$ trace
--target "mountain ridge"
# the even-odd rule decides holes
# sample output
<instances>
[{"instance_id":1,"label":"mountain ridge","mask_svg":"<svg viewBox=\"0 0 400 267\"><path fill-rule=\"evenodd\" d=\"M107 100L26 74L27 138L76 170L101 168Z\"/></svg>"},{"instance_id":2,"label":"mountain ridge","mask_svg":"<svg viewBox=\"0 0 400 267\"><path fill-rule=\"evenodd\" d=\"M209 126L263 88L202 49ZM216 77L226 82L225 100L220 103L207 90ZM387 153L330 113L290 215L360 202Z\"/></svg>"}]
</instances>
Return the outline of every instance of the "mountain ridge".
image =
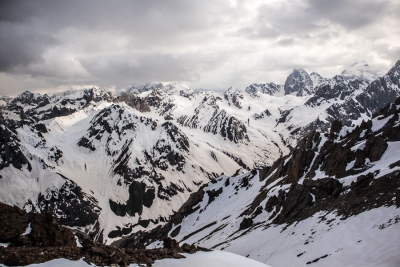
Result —
<instances>
[{"instance_id":1,"label":"mountain ridge","mask_svg":"<svg viewBox=\"0 0 400 267\"><path fill-rule=\"evenodd\" d=\"M0 170L2 191L0 197L2 202L16 205L29 211L53 213L59 222L87 233L97 241L109 244L134 232L145 231L164 225L189 197L192 192L223 174L232 175L238 168L253 169L265 169L295 148L298 141L318 128L323 132L327 132L332 122L339 119L345 127L355 127L371 117L376 110L399 96L399 61L386 75L372 82L342 79L338 76L332 79L321 79L317 74L318 86L305 90L302 84L314 83L309 76L306 83L294 79L297 90L284 96L284 86L273 84L254 84L244 89L231 88L224 92L196 92L184 85L175 83L143 86L142 91L116 93L95 88L61 93L49 96L25 92L1 108L1 144L4 148L1 154ZM72 201L76 209L71 208L67 201ZM297 97L297 92L307 92Z\"/></svg>"}]
</instances>

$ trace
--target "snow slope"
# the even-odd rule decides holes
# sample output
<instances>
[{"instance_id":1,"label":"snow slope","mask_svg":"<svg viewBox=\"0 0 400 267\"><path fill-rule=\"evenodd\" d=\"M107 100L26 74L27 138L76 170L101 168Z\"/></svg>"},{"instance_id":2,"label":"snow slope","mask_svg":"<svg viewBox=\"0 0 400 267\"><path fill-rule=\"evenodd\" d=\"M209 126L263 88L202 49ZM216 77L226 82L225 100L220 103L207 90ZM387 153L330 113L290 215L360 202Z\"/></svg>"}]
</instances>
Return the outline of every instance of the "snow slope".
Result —
<instances>
[{"instance_id":1,"label":"snow slope","mask_svg":"<svg viewBox=\"0 0 400 267\"><path fill-rule=\"evenodd\" d=\"M269 267L266 265L258 262L238 255L226 252L220 251L213 251L211 252L198 252L194 254L184 254L186 258L182 259L165 259L156 261L153 267L168 267L172 266L177 267L185 266L200 267L204 266L215 267L257 267ZM89 263L88 265L84 260L74 261L63 259L57 259L51 261L39 264L32 264L26 267L76 267L95 266ZM137 267L140 265L132 264L128 267ZM6 267L4 264L0 264L1 267Z\"/></svg>"},{"instance_id":2,"label":"snow slope","mask_svg":"<svg viewBox=\"0 0 400 267\"><path fill-rule=\"evenodd\" d=\"M399 152L400 136L400 98L377 113L372 120L353 128L344 126L337 122L333 125L329 134L312 133L299 142L298 146L287 156L277 161L272 167L250 172L243 171L234 176L221 176L198 192L191 199L198 200L183 207L159 233L167 235L178 240L180 244L187 243L231 252L254 259L272 266L296 266L308 264L315 266L398 266L400 259L398 252L400 248L400 205L398 191L400 184L400 156ZM161 244L153 233L142 240L150 247L156 247Z\"/></svg>"},{"instance_id":3,"label":"snow slope","mask_svg":"<svg viewBox=\"0 0 400 267\"><path fill-rule=\"evenodd\" d=\"M240 168L248 170L255 168L262 169L272 165L296 146L298 140L318 128L323 132L328 131L330 123L335 119L339 119L350 128L370 118L373 111L383 106L400 94L399 85L400 62L387 75L370 83L363 80L344 80L338 76L331 79L324 79L316 74L309 75L303 70L296 70L286 84L290 91L286 96L284 86L273 84L253 84L244 90L233 87L224 92L196 92L186 85L179 83L160 83L134 87L119 93L94 88L44 95L25 92L11 100L1 109L0 124L1 139L0 164L0 201L23 208L28 211L49 212L55 215L59 223L84 231L100 242L109 243L140 230L147 231L167 222L172 214L177 211L193 192L222 174L232 175ZM350 163L346 169L351 171L356 162Z\"/></svg>"}]
</instances>

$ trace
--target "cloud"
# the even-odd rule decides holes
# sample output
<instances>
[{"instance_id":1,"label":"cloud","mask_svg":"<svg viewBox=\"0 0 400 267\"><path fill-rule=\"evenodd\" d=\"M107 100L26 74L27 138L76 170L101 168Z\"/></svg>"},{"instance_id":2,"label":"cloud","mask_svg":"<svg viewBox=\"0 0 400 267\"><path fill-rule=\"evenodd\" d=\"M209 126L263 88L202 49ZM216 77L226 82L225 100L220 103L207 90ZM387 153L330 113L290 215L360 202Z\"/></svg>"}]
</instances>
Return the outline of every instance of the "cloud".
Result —
<instances>
[{"instance_id":1,"label":"cloud","mask_svg":"<svg viewBox=\"0 0 400 267\"><path fill-rule=\"evenodd\" d=\"M289 46L294 44L295 43L295 39L293 38L283 38L285 39L278 40L277 43L278 45L283 46Z\"/></svg>"},{"instance_id":2,"label":"cloud","mask_svg":"<svg viewBox=\"0 0 400 267\"><path fill-rule=\"evenodd\" d=\"M33 62L41 60L42 53L49 47L51 47L57 44L57 40L51 36L41 32L37 32L30 30L23 26L6 23L0 23L0 71L11 72L18 66L23 65L27 65Z\"/></svg>"},{"instance_id":3,"label":"cloud","mask_svg":"<svg viewBox=\"0 0 400 267\"><path fill-rule=\"evenodd\" d=\"M324 0L308 0L309 7L307 9L309 14L316 19L323 20L328 20L329 22L341 25L348 30L351 30L365 27L381 19L382 17L387 15L387 12L392 5L390 3L394 1L382 0L367 1L361 0L354 0L350 2L345 0L338 0L334 1Z\"/></svg>"},{"instance_id":4,"label":"cloud","mask_svg":"<svg viewBox=\"0 0 400 267\"><path fill-rule=\"evenodd\" d=\"M200 80L203 72L209 71L213 71L216 66L225 60L225 56L223 53L219 54L205 51L201 52L197 51L196 53L187 53L175 55L169 54L150 53L146 54L134 53L130 53L127 60L125 53L118 56L107 56L95 57L88 59L82 60L82 65L90 73L99 78L98 82L105 86L109 86L113 83L119 87L128 86L133 83L140 83L160 81L175 81L196 82Z\"/></svg>"},{"instance_id":5,"label":"cloud","mask_svg":"<svg viewBox=\"0 0 400 267\"><path fill-rule=\"evenodd\" d=\"M224 89L230 86L244 87L253 82L283 82L293 68L304 68L311 71L319 71L326 76L333 76L344 67L361 60L389 69L399 58L400 29L399 25L400 3L387 0L355 1L302 0L240 1L222 0L206 1L185 0L155 1L123 0L109 1L103 0L71 1L39 0L35 1L5 0L0 2L0 74L0 94L11 89L15 92L30 89L51 90L55 88L89 85L124 87L134 83L157 81L184 81L196 88Z\"/></svg>"}]
</instances>

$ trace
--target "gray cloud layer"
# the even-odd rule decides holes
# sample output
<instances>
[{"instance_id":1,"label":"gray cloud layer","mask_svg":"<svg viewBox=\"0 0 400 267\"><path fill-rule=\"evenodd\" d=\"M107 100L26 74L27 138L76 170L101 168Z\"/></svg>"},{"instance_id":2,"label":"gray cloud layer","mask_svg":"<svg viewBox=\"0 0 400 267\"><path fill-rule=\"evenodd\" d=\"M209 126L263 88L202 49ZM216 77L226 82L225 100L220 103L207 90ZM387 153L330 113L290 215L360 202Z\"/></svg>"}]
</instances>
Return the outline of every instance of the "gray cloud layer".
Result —
<instances>
[{"instance_id":1,"label":"gray cloud layer","mask_svg":"<svg viewBox=\"0 0 400 267\"><path fill-rule=\"evenodd\" d=\"M15 94L24 90L51 90L92 85L121 88L138 83L157 81L184 81L196 88L223 89L232 86L243 87L253 82L282 81L292 68L302 67L310 71L317 71L326 76L332 76L355 61L365 60L385 71L400 58L400 2L387 0L356 0L352 1L308 0L241 1L227 0L199 1L190 0L122 1L89 0L85 1L65 0L61 1L43 0L32 1L4 0L0 2L0 94Z\"/></svg>"}]
</instances>

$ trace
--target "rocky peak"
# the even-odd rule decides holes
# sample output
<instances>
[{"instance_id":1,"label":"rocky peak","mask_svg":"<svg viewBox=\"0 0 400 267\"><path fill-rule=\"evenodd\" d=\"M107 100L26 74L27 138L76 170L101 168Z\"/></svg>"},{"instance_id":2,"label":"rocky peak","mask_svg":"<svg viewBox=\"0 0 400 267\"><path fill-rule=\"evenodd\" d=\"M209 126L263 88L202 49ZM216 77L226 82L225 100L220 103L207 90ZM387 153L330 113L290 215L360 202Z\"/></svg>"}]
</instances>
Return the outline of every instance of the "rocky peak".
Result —
<instances>
[{"instance_id":1,"label":"rocky peak","mask_svg":"<svg viewBox=\"0 0 400 267\"><path fill-rule=\"evenodd\" d=\"M2 95L0 95L0 108L7 105L11 102L13 98L8 96Z\"/></svg>"},{"instance_id":2,"label":"rocky peak","mask_svg":"<svg viewBox=\"0 0 400 267\"><path fill-rule=\"evenodd\" d=\"M242 91L236 88L232 87L231 87L223 94L225 99L229 102L229 105L233 104L235 106L240 109L242 108L242 105L240 100L244 98L243 97Z\"/></svg>"},{"instance_id":3,"label":"rocky peak","mask_svg":"<svg viewBox=\"0 0 400 267\"><path fill-rule=\"evenodd\" d=\"M252 84L245 89L245 90L250 96L254 97L258 97L262 94L274 95L282 90L282 85L277 84L270 82L272 83L258 84L256 83Z\"/></svg>"},{"instance_id":4,"label":"rocky peak","mask_svg":"<svg viewBox=\"0 0 400 267\"><path fill-rule=\"evenodd\" d=\"M312 79L313 86L314 88L320 85L325 82L326 82L327 79L323 77L319 74L315 72L312 72L310 75L311 81Z\"/></svg>"},{"instance_id":5,"label":"rocky peak","mask_svg":"<svg viewBox=\"0 0 400 267\"><path fill-rule=\"evenodd\" d=\"M185 84L180 82L173 82L167 83L157 82L155 83L148 83L144 85L134 86L131 87L126 90L125 90L120 94L140 94L144 92L159 90L169 95L175 94L174 95L186 96L191 94L194 92L192 88Z\"/></svg>"},{"instance_id":6,"label":"rocky peak","mask_svg":"<svg viewBox=\"0 0 400 267\"><path fill-rule=\"evenodd\" d=\"M400 77L400 60L398 60L394 66L390 69L387 75L391 77L392 79L393 80L397 78L397 81Z\"/></svg>"},{"instance_id":7,"label":"rocky peak","mask_svg":"<svg viewBox=\"0 0 400 267\"><path fill-rule=\"evenodd\" d=\"M310 76L307 72L302 69L294 69L292 73L286 79L284 87L285 95L291 94L295 94L297 96L303 96L311 94L313 91L313 82Z\"/></svg>"},{"instance_id":8,"label":"rocky peak","mask_svg":"<svg viewBox=\"0 0 400 267\"><path fill-rule=\"evenodd\" d=\"M20 104L27 105L36 104L37 102L37 98L34 93L33 93L29 91L24 91L24 92L20 94L12 100L10 104L15 105L22 105ZM39 94L38 96L40 96ZM45 96L47 96L46 94Z\"/></svg>"}]
</instances>

